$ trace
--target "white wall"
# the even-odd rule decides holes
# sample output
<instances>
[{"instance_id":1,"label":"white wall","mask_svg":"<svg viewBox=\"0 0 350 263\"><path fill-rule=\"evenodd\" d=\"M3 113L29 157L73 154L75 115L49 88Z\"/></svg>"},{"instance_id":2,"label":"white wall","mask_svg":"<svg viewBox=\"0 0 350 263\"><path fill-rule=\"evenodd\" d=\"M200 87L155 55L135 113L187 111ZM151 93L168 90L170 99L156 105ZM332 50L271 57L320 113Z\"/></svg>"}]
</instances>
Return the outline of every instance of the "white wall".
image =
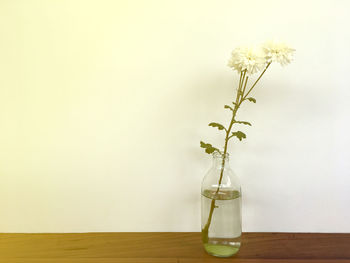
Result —
<instances>
[{"instance_id":1,"label":"white wall","mask_svg":"<svg viewBox=\"0 0 350 263\"><path fill-rule=\"evenodd\" d=\"M272 66L262 80L254 94L258 104L247 104L240 112L241 119L252 121L253 127L244 128L248 139L230 146L231 164L242 182L244 231L350 232L350 167L349 82L350 34L348 28L350 2L338 0L252 1L205 1L201 0L153 1L75 1L1 0L0 5L0 232L155 231L200 231L200 186L202 177L211 164L211 157L198 148L200 139L222 146L223 138L216 130L206 126L211 121L228 122L229 115L222 106L230 102L238 77L226 65L232 49L239 45L262 42L266 39L276 37L288 42L297 49L295 61L288 67Z\"/></svg>"}]
</instances>

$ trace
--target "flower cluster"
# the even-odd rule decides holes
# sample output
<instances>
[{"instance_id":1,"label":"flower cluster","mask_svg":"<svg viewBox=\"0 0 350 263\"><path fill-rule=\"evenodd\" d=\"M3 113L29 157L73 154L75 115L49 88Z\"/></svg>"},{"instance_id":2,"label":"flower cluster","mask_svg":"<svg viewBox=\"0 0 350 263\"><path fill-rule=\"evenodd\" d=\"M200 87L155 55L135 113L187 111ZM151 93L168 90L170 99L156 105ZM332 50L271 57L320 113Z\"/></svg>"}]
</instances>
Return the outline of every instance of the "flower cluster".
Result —
<instances>
[{"instance_id":1,"label":"flower cluster","mask_svg":"<svg viewBox=\"0 0 350 263\"><path fill-rule=\"evenodd\" d=\"M292 61L295 49L291 48L284 43L282 42L272 41L268 41L263 45L263 49L266 57L267 62L277 62L284 66L288 64Z\"/></svg>"},{"instance_id":2,"label":"flower cluster","mask_svg":"<svg viewBox=\"0 0 350 263\"><path fill-rule=\"evenodd\" d=\"M266 61L264 55L260 50L253 47L237 47L239 48L234 49L232 53L231 59L229 61L228 66L236 70L240 73L246 70L249 75L253 74L260 71L265 67Z\"/></svg>"},{"instance_id":3,"label":"flower cluster","mask_svg":"<svg viewBox=\"0 0 350 263\"><path fill-rule=\"evenodd\" d=\"M293 57L294 49L289 47L285 43L274 41L269 41L259 47L239 47L233 50L231 57L228 63L229 67L235 70L239 73L246 71L247 75L251 75L258 72L262 70L269 64L273 62L278 62L283 66L288 64L292 61Z\"/></svg>"}]
</instances>

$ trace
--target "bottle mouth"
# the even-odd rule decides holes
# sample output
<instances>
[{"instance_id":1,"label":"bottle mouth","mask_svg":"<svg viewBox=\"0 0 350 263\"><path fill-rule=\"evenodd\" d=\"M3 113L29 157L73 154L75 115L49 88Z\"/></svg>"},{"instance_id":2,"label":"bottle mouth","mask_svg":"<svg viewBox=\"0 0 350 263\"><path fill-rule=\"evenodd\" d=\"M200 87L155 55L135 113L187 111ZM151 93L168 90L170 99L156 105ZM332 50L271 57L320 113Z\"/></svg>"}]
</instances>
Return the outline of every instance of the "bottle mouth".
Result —
<instances>
[{"instance_id":1,"label":"bottle mouth","mask_svg":"<svg viewBox=\"0 0 350 263\"><path fill-rule=\"evenodd\" d=\"M225 158L223 159L228 159L229 157L229 153L225 153L224 155L222 151L221 153L216 151L212 154L213 158L217 159L221 159Z\"/></svg>"}]
</instances>

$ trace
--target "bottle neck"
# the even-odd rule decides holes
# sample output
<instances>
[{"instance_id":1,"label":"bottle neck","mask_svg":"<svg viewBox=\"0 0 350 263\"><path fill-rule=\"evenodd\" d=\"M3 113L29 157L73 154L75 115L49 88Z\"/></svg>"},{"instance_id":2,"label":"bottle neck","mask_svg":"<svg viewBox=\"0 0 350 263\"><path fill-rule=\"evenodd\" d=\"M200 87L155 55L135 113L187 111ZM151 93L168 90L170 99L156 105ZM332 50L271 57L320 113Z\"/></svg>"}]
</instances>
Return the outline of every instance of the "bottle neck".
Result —
<instances>
[{"instance_id":1,"label":"bottle neck","mask_svg":"<svg viewBox=\"0 0 350 263\"><path fill-rule=\"evenodd\" d=\"M222 169L223 166L225 170L229 168L229 154L227 153L224 155L217 152L216 151L213 155L213 168L216 169Z\"/></svg>"}]
</instances>

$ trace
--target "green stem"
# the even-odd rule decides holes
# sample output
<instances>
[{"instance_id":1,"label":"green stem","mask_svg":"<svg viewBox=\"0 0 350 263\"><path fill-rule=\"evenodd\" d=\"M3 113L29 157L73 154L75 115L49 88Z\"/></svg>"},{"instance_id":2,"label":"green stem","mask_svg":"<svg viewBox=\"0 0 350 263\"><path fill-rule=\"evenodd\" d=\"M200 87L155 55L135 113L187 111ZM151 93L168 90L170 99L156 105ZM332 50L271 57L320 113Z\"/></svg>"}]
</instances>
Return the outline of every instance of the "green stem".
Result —
<instances>
[{"instance_id":1,"label":"green stem","mask_svg":"<svg viewBox=\"0 0 350 263\"><path fill-rule=\"evenodd\" d=\"M244 70L243 72L243 76L241 71L241 76L238 89L237 92L237 94L235 104L237 105L241 94L241 90L243 85L247 70Z\"/></svg>"},{"instance_id":2,"label":"green stem","mask_svg":"<svg viewBox=\"0 0 350 263\"><path fill-rule=\"evenodd\" d=\"M245 96L244 93L247 84L248 76L245 79L246 71L244 71L243 75L241 74L239 83L239 87L237 91L236 100L235 106L232 113L232 118L229 127L226 131L226 134L224 148L222 164L217 190L213 196L211 203L208 219L206 224L202 230L202 240L204 243L208 243L209 237L209 229L212 219L213 214L215 207L216 196L219 191L223 176L224 169L228 144L229 140L232 136L229 135L231 131L232 127L235 122L235 118L238 110L242 103L246 98L247 96L255 86L267 69L271 63L270 61L266 67L252 86L249 90ZM243 84L244 83L242 94L241 95L241 91Z\"/></svg>"},{"instance_id":3,"label":"green stem","mask_svg":"<svg viewBox=\"0 0 350 263\"><path fill-rule=\"evenodd\" d=\"M242 99L243 97L243 93L244 95L246 88L248 79L248 75L245 80L244 89L243 87L242 95Z\"/></svg>"},{"instance_id":4,"label":"green stem","mask_svg":"<svg viewBox=\"0 0 350 263\"><path fill-rule=\"evenodd\" d=\"M228 142L230 138L230 136L229 135L233 125L235 122L235 117L239 107L243 101L241 96L241 99L238 104L238 102L240 94L240 90L242 86L243 80L245 78L242 78L242 83L240 83L236 98L236 103L233 112L231 121L229 127L226 132L226 133L223 156L221 169L220 176L217 189L215 193L211 202L211 205L207 222L203 229L202 230L202 239L204 243L207 243L209 238L208 235L210 233L208 233L212 218L215 206L215 201L216 196L219 191L223 176L223 171L224 171L226 152L227 154Z\"/></svg>"},{"instance_id":5,"label":"green stem","mask_svg":"<svg viewBox=\"0 0 350 263\"><path fill-rule=\"evenodd\" d=\"M246 94L243 98L244 101L246 98L258 82L261 78L268 68L270 66L271 62L269 62L263 71L258 78L254 83L251 88L250 88Z\"/></svg>"}]
</instances>

